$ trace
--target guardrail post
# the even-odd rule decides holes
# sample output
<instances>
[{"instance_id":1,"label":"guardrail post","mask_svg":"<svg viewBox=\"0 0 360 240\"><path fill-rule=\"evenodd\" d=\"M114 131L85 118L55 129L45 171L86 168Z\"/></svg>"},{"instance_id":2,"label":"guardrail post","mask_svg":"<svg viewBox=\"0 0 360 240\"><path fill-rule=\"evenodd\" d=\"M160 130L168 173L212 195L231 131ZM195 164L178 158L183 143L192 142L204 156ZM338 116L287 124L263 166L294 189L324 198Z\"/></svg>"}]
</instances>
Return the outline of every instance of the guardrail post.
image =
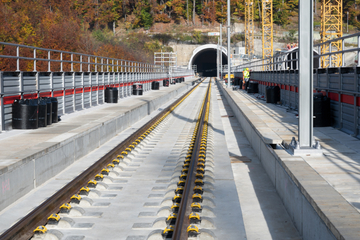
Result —
<instances>
[{"instance_id":1,"label":"guardrail post","mask_svg":"<svg viewBox=\"0 0 360 240\"><path fill-rule=\"evenodd\" d=\"M4 72L0 71L0 111L1 127L1 131L4 131L5 129L5 121L4 104L4 95L3 97L4 90L3 81L4 83L3 77L3 73Z\"/></svg>"},{"instance_id":2,"label":"guardrail post","mask_svg":"<svg viewBox=\"0 0 360 240\"><path fill-rule=\"evenodd\" d=\"M354 128L353 132L355 133L353 135L355 138L358 134L358 129L359 121L358 116L359 112L358 114L358 109L359 107L357 105L357 96L356 94L352 95L354 96Z\"/></svg>"},{"instance_id":3,"label":"guardrail post","mask_svg":"<svg viewBox=\"0 0 360 240\"><path fill-rule=\"evenodd\" d=\"M72 100L73 106L73 112L77 111L76 110L76 97L75 99L76 89L75 74L75 72L72 72L72 76L73 92L72 96L73 102Z\"/></svg>"},{"instance_id":4,"label":"guardrail post","mask_svg":"<svg viewBox=\"0 0 360 240\"><path fill-rule=\"evenodd\" d=\"M96 84L97 88L96 97L96 105L100 104L99 103L99 72L96 72Z\"/></svg>"},{"instance_id":5,"label":"guardrail post","mask_svg":"<svg viewBox=\"0 0 360 240\"><path fill-rule=\"evenodd\" d=\"M63 54L61 51L60 56L60 61L61 59L60 66L60 72L63 72Z\"/></svg>"},{"instance_id":6,"label":"guardrail post","mask_svg":"<svg viewBox=\"0 0 360 240\"><path fill-rule=\"evenodd\" d=\"M50 76L50 85L51 93L51 97L54 97L54 93L53 80L54 82L53 77L53 72L51 72L49 78Z\"/></svg>"},{"instance_id":7,"label":"guardrail post","mask_svg":"<svg viewBox=\"0 0 360 240\"><path fill-rule=\"evenodd\" d=\"M82 72L82 55L80 55L80 72Z\"/></svg>"},{"instance_id":8,"label":"guardrail post","mask_svg":"<svg viewBox=\"0 0 360 240\"><path fill-rule=\"evenodd\" d=\"M37 64L36 59L36 50L34 47L33 51L33 55L34 61L33 62L34 66L34 70L32 71L36 72L36 62Z\"/></svg>"},{"instance_id":9,"label":"guardrail post","mask_svg":"<svg viewBox=\"0 0 360 240\"><path fill-rule=\"evenodd\" d=\"M19 78L19 87L21 98L22 100L23 98L24 89L23 78L23 73L21 72L20 71L18 76ZM36 88L38 92L38 84L36 84L37 86L37 88ZM36 81L37 83L39 82L37 81Z\"/></svg>"},{"instance_id":10,"label":"guardrail post","mask_svg":"<svg viewBox=\"0 0 360 240\"><path fill-rule=\"evenodd\" d=\"M84 90L85 92L84 85L84 72L81 72L81 82L82 94L81 92L82 98L82 103L81 105L83 110L85 105L85 103L84 105L85 99L85 94Z\"/></svg>"},{"instance_id":11,"label":"guardrail post","mask_svg":"<svg viewBox=\"0 0 360 240\"><path fill-rule=\"evenodd\" d=\"M51 60L50 62L51 57L51 53L52 52L48 51L48 72L51 72Z\"/></svg>"},{"instance_id":12,"label":"guardrail post","mask_svg":"<svg viewBox=\"0 0 360 240\"><path fill-rule=\"evenodd\" d=\"M354 94L354 137L358 137L357 136L359 133L359 129L360 125L359 120L359 110L360 106L357 106L357 97L359 96L360 99L360 94ZM354 67L354 89L360 90L359 89L359 78L358 74L360 74L358 71L357 67Z\"/></svg>"},{"instance_id":13,"label":"guardrail post","mask_svg":"<svg viewBox=\"0 0 360 240\"><path fill-rule=\"evenodd\" d=\"M73 54L71 54L71 72L74 72L73 63Z\"/></svg>"},{"instance_id":14,"label":"guardrail post","mask_svg":"<svg viewBox=\"0 0 360 240\"><path fill-rule=\"evenodd\" d=\"M62 71L62 84L63 94L62 99L63 109L63 113L64 115L66 111L65 110L65 101L66 95L65 80L65 72Z\"/></svg>"},{"instance_id":15,"label":"guardrail post","mask_svg":"<svg viewBox=\"0 0 360 240\"><path fill-rule=\"evenodd\" d=\"M342 56L342 67L345 67L345 54L343 51ZM345 48L345 40L340 41L342 42L342 50L346 49Z\"/></svg>"},{"instance_id":16,"label":"guardrail post","mask_svg":"<svg viewBox=\"0 0 360 240\"><path fill-rule=\"evenodd\" d=\"M19 64L20 66L19 61L20 61L19 56L19 46L16 46L16 50L17 62L17 70L15 71L20 71L20 67Z\"/></svg>"},{"instance_id":17,"label":"guardrail post","mask_svg":"<svg viewBox=\"0 0 360 240\"><path fill-rule=\"evenodd\" d=\"M359 50L357 52L357 59L358 63L357 61L357 66L360 67L360 35L358 36L357 37L357 45L359 46L357 46Z\"/></svg>"}]
</instances>

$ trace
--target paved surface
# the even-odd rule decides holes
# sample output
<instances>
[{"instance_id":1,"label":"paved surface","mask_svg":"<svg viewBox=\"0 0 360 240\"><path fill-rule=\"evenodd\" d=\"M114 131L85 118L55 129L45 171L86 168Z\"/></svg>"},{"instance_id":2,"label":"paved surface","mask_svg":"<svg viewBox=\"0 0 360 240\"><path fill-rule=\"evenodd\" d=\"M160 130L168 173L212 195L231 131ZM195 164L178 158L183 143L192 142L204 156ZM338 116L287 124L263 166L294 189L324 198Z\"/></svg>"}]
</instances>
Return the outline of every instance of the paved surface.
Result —
<instances>
[{"instance_id":1,"label":"paved surface","mask_svg":"<svg viewBox=\"0 0 360 240\"><path fill-rule=\"evenodd\" d=\"M314 138L321 143L323 151L323 156L317 157L311 157L303 156L304 160L315 170L349 202L360 212L360 140L345 133L331 127L314 127ZM266 102L258 99L251 95L246 94L242 91L238 91L236 94L241 95L242 99L248 106L255 113L282 139L289 143L294 136L297 140L298 129L297 124L298 121L294 112L288 112L286 108L271 104L266 104Z\"/></svg>"},{"instance_id":2,"label":"paved surface","mask_svg":"<svg viewBox=\"0 0 360 240\"><path fill-rule=\"evenodd\" d=\"M219 105L219 110L225 132L226 141L229 154L232 160L232 169L241 206L248 240L285 239L302 239L292 222L281 200L256 154L249 143L239 123L227 102L219 92L217 92L217 98Z\"/></svg>"},{"instance_id":3,"label":"paved surface","mask_svg":"<svg viewBox=\"0 0 360 240\"><path fill-rule=\"evenodd\" d=\"M273 149L274 156L279 160L275 164L271 161L262 160L271 179L286 206L287 210L291 212L291 218L296 222L296 226L304 239L360 239L360 216L359 212L360 202L360 188L359 162L360 140L352 137L345 133L331 127L314 128L314 138L320 142L323 149L323 156L292 156L283 149ZM286 108L268 103L255 97L258 95L250 95L241 90L237 91L225 90L231 92L231 96L247 117L253 120L252 127L258 131L272 134L271 138L289 143L292 137L297 137L297 120L294 112L288 112ZM311 221L317 217L323 222ZM288 177L283 174L283 169ZM293 204L297 202L298 206Z\"/></svg>"},{"instance_id":4,"label":"paved surface","mask_svg":"<svg viewBox=\"0 0 360 240\"><path fill-rule=\"evenodd\" d=\"M61 224L57 227L49 227L49 233L59 239L161 239L160 232L165 228L165 218L169 215L175 188L181 171L181 164L190 140L189 136L192 132L194 127L194 118L198 113L199 107L206 89L206 84L200 87L164 123L138 151L133 157L112 171L110 175L78 205L74 204L70 214L62 214ZM228 154L223 128L216 96L216 89L213 89L210 119L209 148L212 152L208 157L205 177L204 196L200 239L247 239L239 200ZM69 167L0 213L0 232L7 228L18 219L97 160L120 141L140 127L150 116L135 124L100 147L77 161Z\"/></svg>"}]
</instances>

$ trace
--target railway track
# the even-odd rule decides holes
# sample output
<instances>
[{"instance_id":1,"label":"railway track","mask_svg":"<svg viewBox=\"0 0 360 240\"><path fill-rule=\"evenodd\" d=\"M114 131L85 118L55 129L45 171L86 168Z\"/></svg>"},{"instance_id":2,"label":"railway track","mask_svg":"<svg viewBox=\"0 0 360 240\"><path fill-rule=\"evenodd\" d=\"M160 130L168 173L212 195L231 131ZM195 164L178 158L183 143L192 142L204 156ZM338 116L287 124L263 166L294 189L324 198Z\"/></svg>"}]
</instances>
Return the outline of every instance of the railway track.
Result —
<instances>
[{"instance_id":1,"label":"railway track","mask_svg":"<svg viewBox=\"0 0 360 240\"><path fill-rule=\"evenodd\" d=\"M132 167L137 165L131 165L131 158L134 157L141 147L144 147L152 135L156 135L166 123L169 117L174 111L200 84L185 94L175 102L138 130L131 136L117 146L78 176L32 211L6 231L0 235L0 239L47 239L43 237L48 235L49 230L57 226L61 221L63 225L72 225L71 221L67 220L66 214L77 211L75 206L97 205L88 197L99 195L98 189L107 189L118 175L117 170L120 172L125 170L130 172ZM209 102L206 96L201 107L194 132L193 138L197 137L199 142L199 135L204 139L203 126L204 118L206 119L204 112L208 111L208 106ZM200 149L201 141L194 145L195 141L191 140L190 146L195 145L193 156L203 150ZM55 238L62 239L62 234L55 231L54 234ZM187 208L187 203L183 200L180 209ZM190 188L193 184L184 184L185 188ZM192 164L192 170L194 170L194 164ZM206 92L209 93L209 87ZM186 218L185 215L181 218ZM184 212L182 210L178 213Z\"/></svg>"},{"instance_id":2,"label":"railway track","mask_svg":"<svg viewBox=\"0 0 360 240\"><path fill-rule=\"evenodd\" d=\"M199 223L201 222L201 218L199 214L202 210L202 206L203 196L204 177L206 162L207 145L208 131L208 125L210 106L211 82L210 82L203 102L199 114L191 139L186 156L182 159L183 163L181 172L173 200L174 204L172 205L173 213L169 215L167 222L169 225L163 230L163 238L171 238L175 240L179 240L188 239L188 237L196 237L199 233Z\"/></svg>"},{"instance_id":3,"label":"railway track","mask_svg":"<svg viewBox=\"0 0 360 240\"><path fill-rule=\"evenodd\" d=\"M270 205L267 201L259 206L254 196L258 194L268 196L268 190L263 188L262 182L258 187L239 179L258 177L259 160L254 157L254 163L247 165L234 161L235 166L243 171L241 175L233 171L234 165L228 154L234 155L237 151L248 156L255 156L244 137L232 137L231 128L227 123L228 119L218 86L207 79L203 81L177 101L148 122L144 123L150 116L136 123L84 157L24 198L13 204L0 221L4 222L15 210L15 216L20 216L26 203L26 210L38 203L56 189L61 189L42 203L6 231L0 234L0 239L64 240L101 239L140 240L187 239L191 240L240 239L249 239L254 236L265 236L270 239L274 232L280 236L292 236L288 239L300 239L293 225L289 224L289 217L274 215L273 206L262 221L263 207ZM269 231L267 223L275 219L275 230ZM258 226L260 222L265 227L259 232ZM275 239L284 239L288 237L278 237ZM237 128L238 132L241 136L241 129ZM252 200L247 199L250 194Z\"/></svg>"}]
</instances>

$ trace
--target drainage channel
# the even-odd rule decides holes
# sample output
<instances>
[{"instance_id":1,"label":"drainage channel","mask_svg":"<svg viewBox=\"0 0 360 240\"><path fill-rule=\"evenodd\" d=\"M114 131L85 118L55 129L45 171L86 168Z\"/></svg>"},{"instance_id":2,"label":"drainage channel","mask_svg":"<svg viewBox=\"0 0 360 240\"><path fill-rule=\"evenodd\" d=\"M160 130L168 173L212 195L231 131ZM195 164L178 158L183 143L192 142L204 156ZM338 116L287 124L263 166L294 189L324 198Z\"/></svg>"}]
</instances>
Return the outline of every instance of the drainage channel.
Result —
<instances>
[{"instance_id":1,"label":"drainage channel","mask_svg":"<svg viewBox=\"0 0 360 240\"><path fill-rule=\"evenodd\" d=\"M66 237L68 229L78 229L82 230L95 228L93 221L74 221L73 217L88 218L101 218L103 215L103 211L91 211L91 208L98 209L103 209L107 208L112 204L110 200L116 198L123 189L122 185L127 183L127 180L151 152L154 147L166 130L166 125L170 119L176 117L177 107L179 106L185 107L181 103L189 97L191 93L203 84L199 84L177 101L159 114L131 136L125 140L77 177L59 191L45 201L38 207L33 210L26 216L15 224L1 235L0 239L82 239L85 235L74 235L74 237ZM60 231L56 229L62 229L65 231Z\"/></svg>"}]
</instances>

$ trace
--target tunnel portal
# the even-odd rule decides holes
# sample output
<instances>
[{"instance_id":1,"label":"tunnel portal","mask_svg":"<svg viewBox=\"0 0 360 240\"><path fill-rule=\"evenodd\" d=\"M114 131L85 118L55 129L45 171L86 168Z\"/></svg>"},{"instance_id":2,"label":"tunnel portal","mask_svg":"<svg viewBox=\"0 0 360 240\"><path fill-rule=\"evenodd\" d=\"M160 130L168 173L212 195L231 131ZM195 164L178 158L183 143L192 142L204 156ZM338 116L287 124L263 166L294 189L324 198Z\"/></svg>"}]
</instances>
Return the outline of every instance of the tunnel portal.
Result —
<instances>
[{"instance_id":1,"label":"tunnel portal","mask_svg":"<svg viewBox=\"0 0 360 240\"><path fill-rule=\"evenodd\" d=\"M217 71L216 60L217 54L216 45L212 45L207 48L205 44L199 52L195 50L193 55L190 61L190 65L196 65L197 67L197 71L199 74L199 76L210 77L214 77L217 75ZM225 65L227 64L227 55L222 50L222 64Z\"/></svg>"}]
</instances>

